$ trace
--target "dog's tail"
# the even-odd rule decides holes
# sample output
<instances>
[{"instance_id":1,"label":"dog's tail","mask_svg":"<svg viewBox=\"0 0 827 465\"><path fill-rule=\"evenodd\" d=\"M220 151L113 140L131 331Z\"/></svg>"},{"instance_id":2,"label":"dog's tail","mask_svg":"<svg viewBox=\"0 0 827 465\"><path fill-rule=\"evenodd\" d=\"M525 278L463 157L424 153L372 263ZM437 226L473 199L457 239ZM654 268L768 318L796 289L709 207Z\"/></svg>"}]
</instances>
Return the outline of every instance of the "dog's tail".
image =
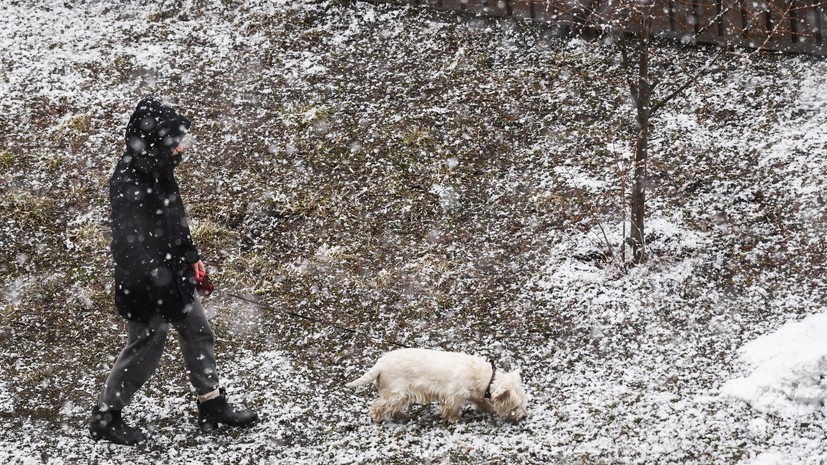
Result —
<instances>
[{"instance_id":1,"label":"dog's tail","mask_svg":"<svg viewBox=\"0 0 827 465\"><path fill-rule=\"evenodd\" d=\"M376 367L378 366L374 366L358 379L346 384L345 386L350 388L354 388L364 386L378 379L381 371Z\"/></svg>"}]
</instances>

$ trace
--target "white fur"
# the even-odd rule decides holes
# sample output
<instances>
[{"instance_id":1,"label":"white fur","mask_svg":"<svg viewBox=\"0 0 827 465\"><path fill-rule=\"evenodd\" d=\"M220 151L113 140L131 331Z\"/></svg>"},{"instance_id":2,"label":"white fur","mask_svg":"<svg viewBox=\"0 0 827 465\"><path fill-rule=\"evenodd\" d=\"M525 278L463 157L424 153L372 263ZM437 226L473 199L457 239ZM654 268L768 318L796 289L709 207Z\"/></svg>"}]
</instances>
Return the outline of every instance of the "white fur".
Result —
<instances>
[{"instance_id":1,"label":"white fur","mask_svg":"<svg viewBox=\"0 0 827 465\"><path fill-rule=\"evenodd\" d=\"M458 421L460 411L464 404L471 402L480 410L492 412L505 419L518 420L525 416L525 393L521 385L519 372L505 373L497 370L490 388L491 398L484 398L492 373L491 363L482 358L462 353L419 349L400 349L385 354L362 377L345 385L352 388L366 385L374 381L380 393L369 412L374 422L381 422L384 418L401 416L411 404L424 404L440 400L442 417L453 423Z\"/></svg>"}]
</instances>

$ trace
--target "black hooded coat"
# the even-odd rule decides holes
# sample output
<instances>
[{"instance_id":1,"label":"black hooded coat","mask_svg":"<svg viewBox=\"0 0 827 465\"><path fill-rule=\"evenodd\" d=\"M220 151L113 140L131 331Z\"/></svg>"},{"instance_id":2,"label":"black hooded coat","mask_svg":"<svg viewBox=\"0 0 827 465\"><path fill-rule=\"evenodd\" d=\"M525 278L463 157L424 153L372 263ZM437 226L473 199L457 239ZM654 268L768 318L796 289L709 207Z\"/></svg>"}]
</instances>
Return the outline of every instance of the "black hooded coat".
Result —
<instances>
[{"instance_id":1,"label":"black hooded coat","mask_svg":"<svg viewBox=\"0 0 827 465\"><path fill-rule=\"evenodd\" d=\"M154 314L159 314L168 321L177 321L186 317L194 302L195 282L191 265L200 260L200 255L193 243L174 172L183 157L172 154L190 127L190 121L171 108L151 98L140 100L130 119L125 132L126 148L117 165L110 181L110 192L112 237L111 248L115 264L116 308L125 319L147 322Z\"/></svg>"}]
</instances>

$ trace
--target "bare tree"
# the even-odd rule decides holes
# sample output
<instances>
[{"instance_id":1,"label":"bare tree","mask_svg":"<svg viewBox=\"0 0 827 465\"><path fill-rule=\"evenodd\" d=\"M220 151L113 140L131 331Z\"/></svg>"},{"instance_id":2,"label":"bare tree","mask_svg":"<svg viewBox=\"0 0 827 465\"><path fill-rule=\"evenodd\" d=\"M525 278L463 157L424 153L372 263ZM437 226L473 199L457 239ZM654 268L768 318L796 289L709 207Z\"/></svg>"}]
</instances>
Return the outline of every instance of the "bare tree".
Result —
<instances>
[{"instance_id":1,"label":"bare tree","mask_svg":"<svg viewBox=\"0 0 827 465\"><path fill-rule=\"evenodd\" d=\"M561 30L588 37L608 37L614 39L626 71L628 89L636 112L636 132L633 145L634 165L630 198L630 235L628 240L632 248L632 264L639 264L646 260L645 222L646 189L648 182L649 141L654 130L652 119L667 105L680 96L703 76L720 70L719 64L733 46L744 46L757 52L766 49L811 53L827 55L827 40L825 36L827 0L369 0L367 1L423 4L500 16L518 16L546 21L557 25ZM719 48L701 68L685 69L672 53L662 54L664 39L675 41L667 47L693 45L699 42L717 44Z\"/></svg>"},{"instance_id":2,"label":"bare tree","mask_svg":"<svg viewBox=\"0 0 827 465\"><path fill-rule=\"evenodd\" d=\"M703 75L717 71L716 63L724 55L725 49L721 48L708 63L693 74L676 73L682 77L679 83L673 80L665 81L664 76L675 76L674 70L679 64L675 62L659 63L658 72L653 72L652 61L654 57L652 25L657 11L654 0L640 2L634 2L629 19L637 19L639 27L629 28L629 23L625 24L623 30L617 33L617 47L621 55L623 66L627 73L627 83L633 105L636 112L636 132L633 149L633 171L630 204L630 233L629 242L632 248L632 263L639 264L646 260L645 234L646 198L646 189L648 182L647 168L649 155L649 141L653 131L652 118L669 103L698 81Z\"/></svg>"},{"instance_id":3,"label":"bare tree","mask_svg":"<svg viewBox=\"0 0 827 465\"><path fill-rule=\"evenodd\" d=\"M723 57L729 56L732 45L745 45L753 48L753 54L768 46L786 23L792 31L800 30L790 40L792 46L803 33L790 2L760 3L758 13L743 10L744 4L737 0L719 0L714 14L702 19L697 2L684 2L685 8L676 16L674 7L675 3L661 0L616 0L600 10L588 10L581 26L584 30L596 31L602 35L612 37L621 56L631 100L636 112L636 132L633 144L633 172L630 197L630 234L628 241L632 249L632 264L639 264L646 260L645 218L646 192L648 181L649 142L654 128L652 120L661 110L695 84L705 75L722 71L720 64ZM692 69L685 68L674 54L658 54L663 44L655 45L658 36L673 39L676 46L694 45L702 38L715 38L719 48L702 67ZM759 25L762 29L756 42L750 35ZM820 34L820 24L811 29L811 34ZM677 19L683 22L679 27Z\"/></svg>"}]
</instances>

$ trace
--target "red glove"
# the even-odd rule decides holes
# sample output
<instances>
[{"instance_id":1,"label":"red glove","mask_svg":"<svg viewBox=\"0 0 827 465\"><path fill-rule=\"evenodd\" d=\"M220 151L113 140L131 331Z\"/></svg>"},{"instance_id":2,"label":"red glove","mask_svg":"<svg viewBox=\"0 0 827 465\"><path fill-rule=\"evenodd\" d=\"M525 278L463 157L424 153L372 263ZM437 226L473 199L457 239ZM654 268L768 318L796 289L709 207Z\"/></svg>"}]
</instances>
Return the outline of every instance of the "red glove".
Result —
<instances>
[{"instance_id":1,"label":"red glove","mask_svg":"<svg viewBox=\"0 0 827 465\"><path fill-rule=\"evenodd\" d=\"M214 289L214 286L209 277L206 273L196 275L195 281L196 289L199 295L203 297L210 296Z\"/></svg>"}]
</instances>

